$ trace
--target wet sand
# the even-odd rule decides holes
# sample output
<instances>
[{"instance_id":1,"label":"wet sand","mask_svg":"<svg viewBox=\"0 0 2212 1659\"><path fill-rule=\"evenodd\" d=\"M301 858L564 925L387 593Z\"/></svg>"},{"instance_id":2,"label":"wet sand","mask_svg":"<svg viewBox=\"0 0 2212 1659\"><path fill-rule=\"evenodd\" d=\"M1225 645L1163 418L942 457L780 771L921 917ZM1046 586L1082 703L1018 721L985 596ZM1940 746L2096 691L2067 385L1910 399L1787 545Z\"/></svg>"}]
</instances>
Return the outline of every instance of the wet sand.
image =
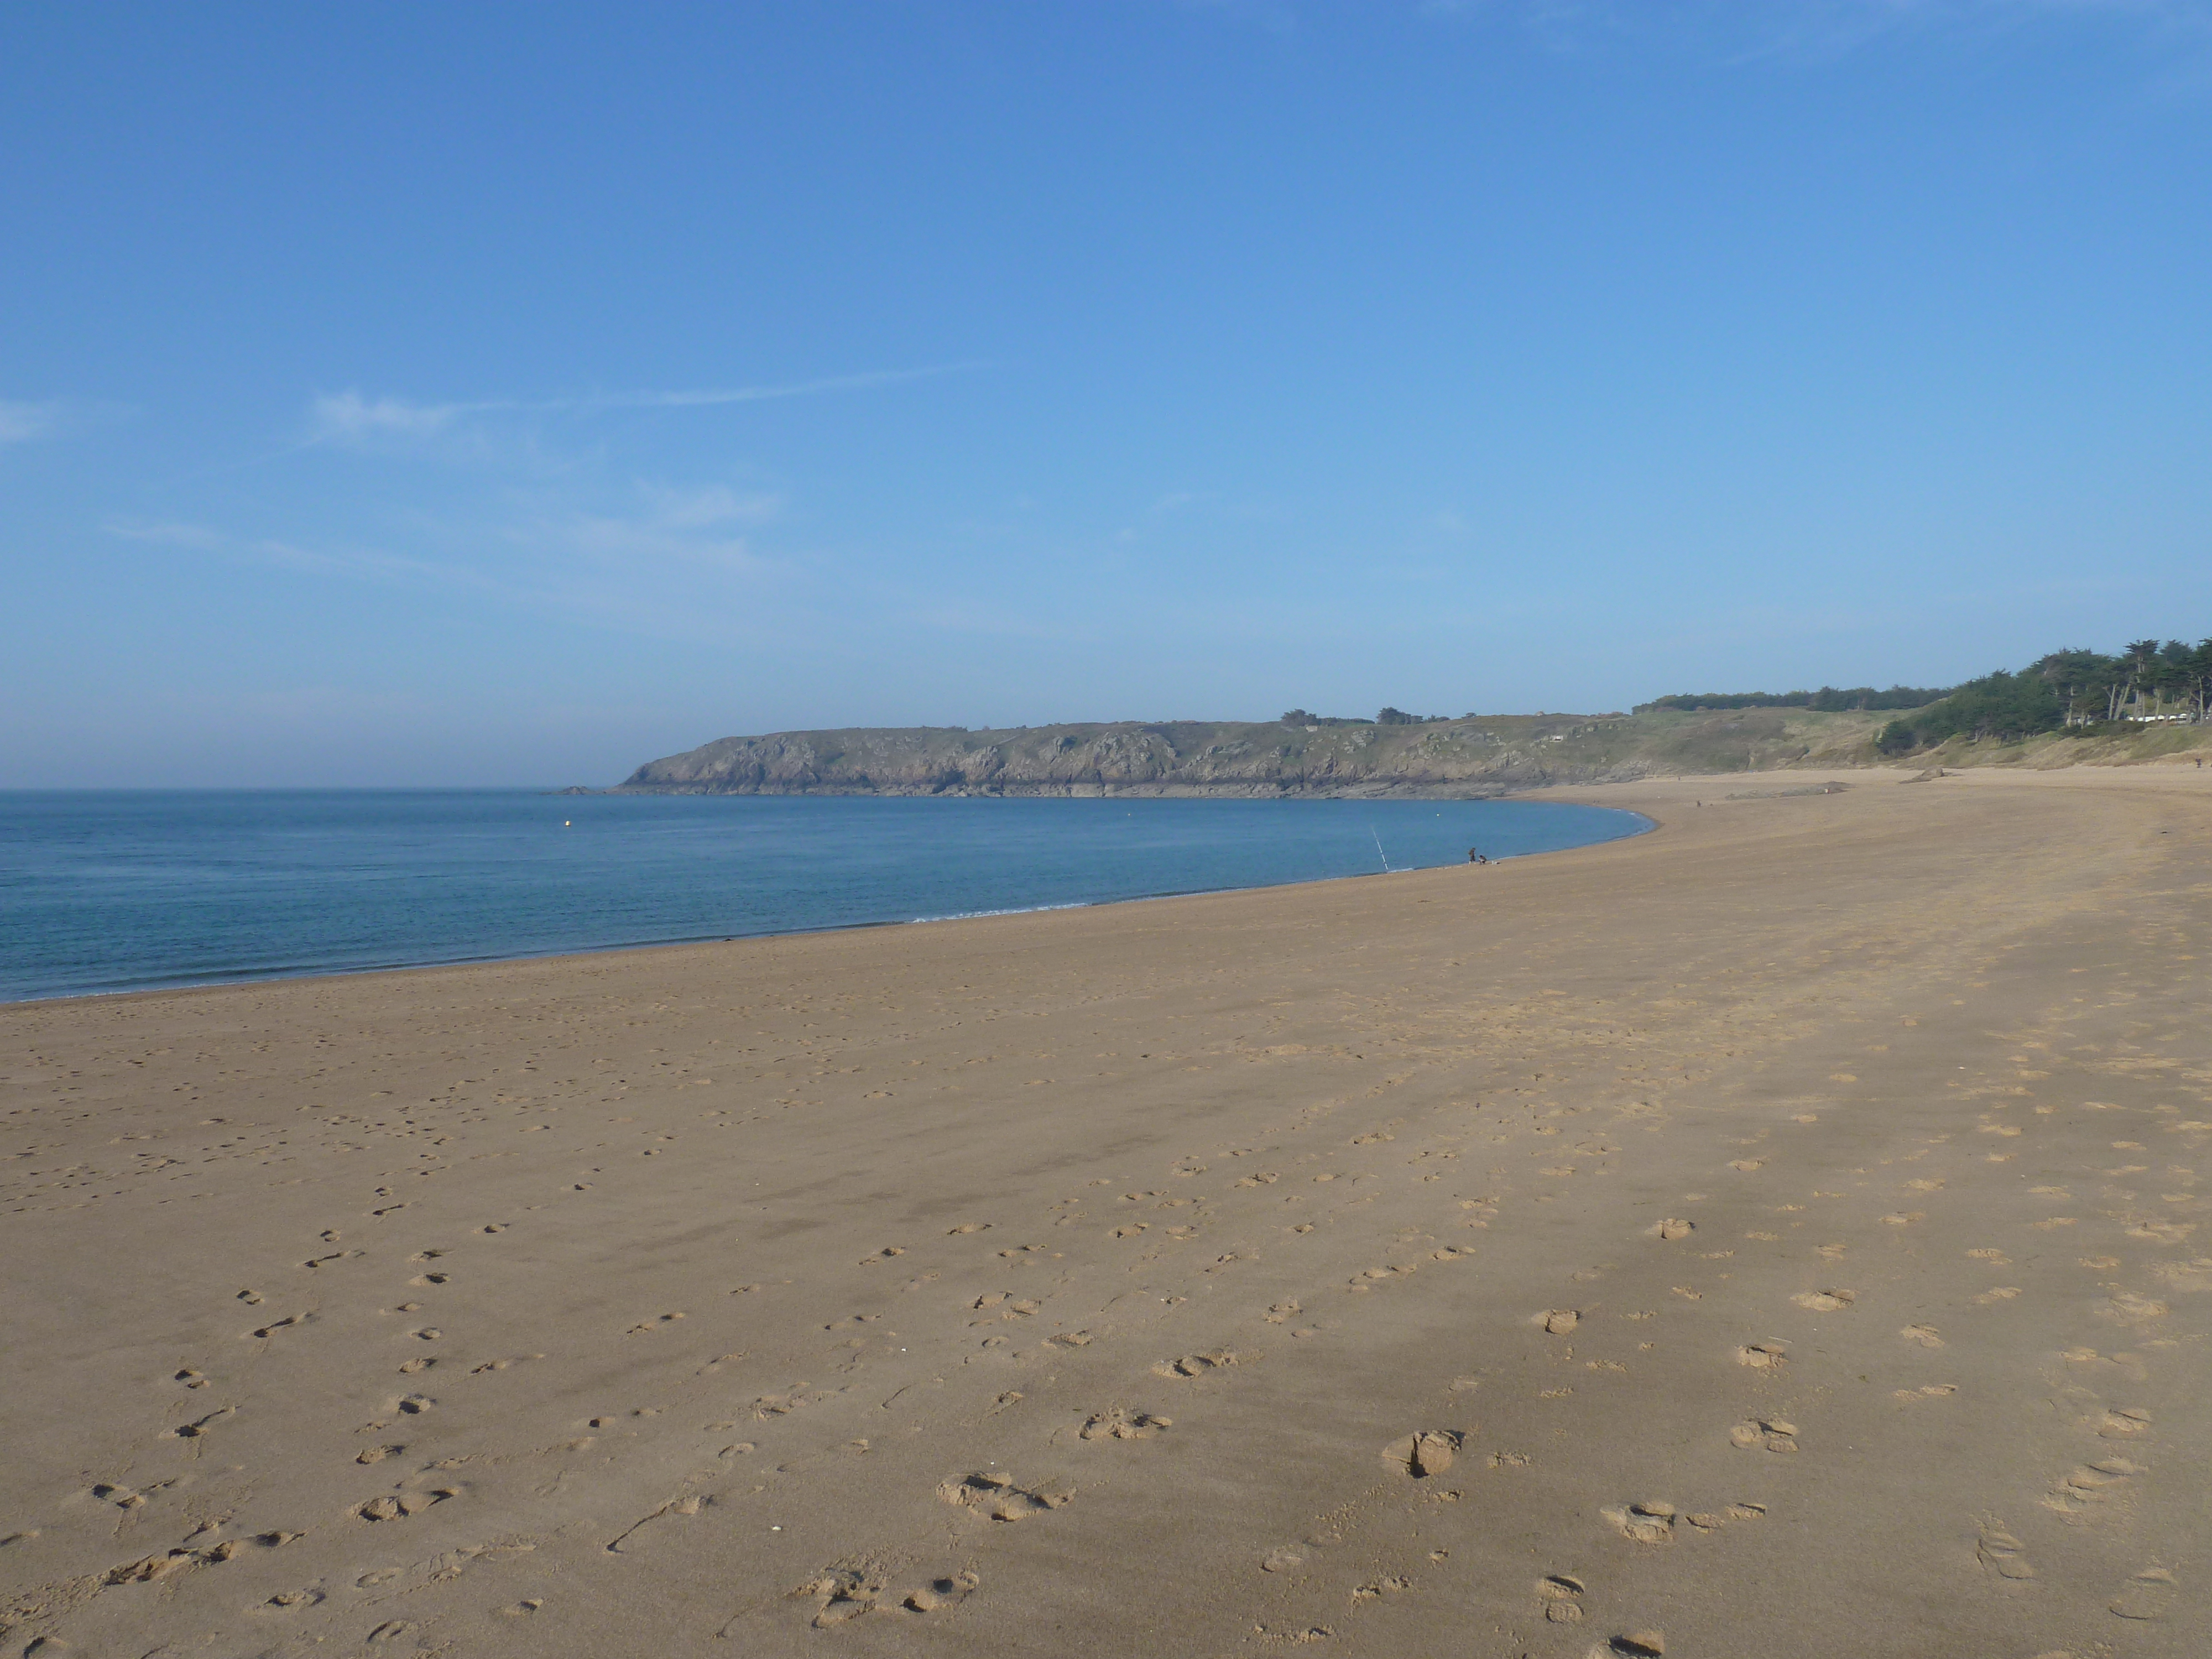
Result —
<instances>
[{"instance_id":1,"label":"wet sand","mask_svg":"<svg viewBox=\"0 0 2212 1659\"><path fill-rule=\"evenodd\" d=\"M2186 1655L2203 1651L2212 1550L2208 1235L2212 778L2191 767L1901 780L1858 772L1843 793L1723 799L1818 781L1765 775L1558 792L1657 817L1646 837L1491 866L894 929L0 1008L0 1241L6 1339L0 1361L0 1654L1401 1655Z\"/></svg>"}]
</instances>

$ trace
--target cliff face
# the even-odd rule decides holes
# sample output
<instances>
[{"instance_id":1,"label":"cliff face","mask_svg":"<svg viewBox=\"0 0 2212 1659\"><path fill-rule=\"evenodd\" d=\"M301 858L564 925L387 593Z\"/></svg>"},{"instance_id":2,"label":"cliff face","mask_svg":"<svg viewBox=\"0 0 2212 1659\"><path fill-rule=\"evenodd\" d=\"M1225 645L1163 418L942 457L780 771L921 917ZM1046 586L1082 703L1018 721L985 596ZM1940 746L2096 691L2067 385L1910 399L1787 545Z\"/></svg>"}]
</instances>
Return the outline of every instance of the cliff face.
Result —
<instances>
[{"instance_id":1,"label":"cliff face","mask_svg":"<svg viewBox=\"0 0 2212 1659\"><path fill-rule=\"evenodd\" d=\"M1191 722L1081 724L972 732L958 728L851 729L728 738L641 766L619 787L623 793L953 794L975 795L1485 796L1555 782L1584 782L1691 770L1741 770L1799 762L1844 764L1865 758L1881 716L1761 710L1705 714L1661 713L1633 716L1510 716L1399 726Z\"/></svg>"}]
</instances>

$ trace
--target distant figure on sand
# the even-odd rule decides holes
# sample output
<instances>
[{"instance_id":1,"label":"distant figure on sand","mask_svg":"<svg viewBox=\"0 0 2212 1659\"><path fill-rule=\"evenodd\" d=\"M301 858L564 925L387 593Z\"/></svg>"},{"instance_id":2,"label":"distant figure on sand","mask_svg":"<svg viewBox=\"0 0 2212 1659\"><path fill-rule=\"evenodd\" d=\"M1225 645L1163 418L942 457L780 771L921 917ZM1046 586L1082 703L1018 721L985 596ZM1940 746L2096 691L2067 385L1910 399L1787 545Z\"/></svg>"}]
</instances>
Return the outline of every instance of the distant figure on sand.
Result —
<instances>
[{"instance_id":1,"label":"distant figure on sand","mask_svg":"<svg viewBox=\"0 0 2212 1659\"><path fill-rule=\"evenodd\" d=\"M1475 848L1469 848L1468 856L1469 864L1486 864L1489 860Z\"/></svg>"}]
</instances>

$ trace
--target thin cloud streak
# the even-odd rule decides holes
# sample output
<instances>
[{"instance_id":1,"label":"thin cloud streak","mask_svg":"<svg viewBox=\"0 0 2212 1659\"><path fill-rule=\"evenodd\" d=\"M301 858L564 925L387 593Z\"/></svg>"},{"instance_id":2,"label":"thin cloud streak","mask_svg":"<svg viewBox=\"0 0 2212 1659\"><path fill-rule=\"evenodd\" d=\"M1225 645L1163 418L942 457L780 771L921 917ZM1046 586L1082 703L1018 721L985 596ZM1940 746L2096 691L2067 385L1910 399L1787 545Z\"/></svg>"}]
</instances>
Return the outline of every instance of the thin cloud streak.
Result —
<instances>
[{"instance_id":1,"label":"thin cloud streak","mask_svg":"<svg viewBox=\"0 0 2212 1659\"><path fill-rule=\"evenodd\" d=\"M869 372L781 385L723 388L597 393L550 399L483 399L429 405L387 396L370 399L356 390L316 396L311 405L314 442L359 440L374 435L409 438L431 438L467 417L485 415L588 415L614 410L715 407L865 389L980 368L980 362L958 362L909 369Z\"/></svg>"},{"instance_id":2,"label":"thin cloud streak","mask_svg":"<svg viewBox=\"0 0 2212 1659\"><path fill-rule=\"evenodd\" d=\"M27 441L49 434L59 424L60 409L56 404L0 400L0 445Z\"/></svg>"},{"instance_id":3,"label":"thin cloud streak","mask_svg":"<svg viewBox=\"0 0 2212 1659\"><path fill-rule=\"evenodd\" d=\"M1690 0L1690 3L1662 8L1637 0L1419 0L1418 13L1447 24L1499 16L1510 18L1552 50L1571 52L1603 39L1650 40L1696 31L1731 29L1759 43L1731 61L1808 53L1830 57L1905 32L1951 28L1987 33L2045 20L2126 22L2187 48L2212 39L2212 0Z\"/></svg>"},{"instance_id":4,"label":"thin cloud streak","mask_svg":"<svg viewBox=\"0 0 2212 1659\"><path fill-rule=\"evenodd\" d=\"M773 592L787 605L802 568L790 560L756 553L732 527L769 520L781 507L774 495L744 495L720 484L689 489L639 480L633 483L637 510L592 509L557 501L524 510L504 521L419 526L418 532L464 553L448 558L416 556L357 547L325 550L275 538L242 537L210 526L173 520L108 520L100 528L118 538L325 578L477 593L498 604L580 618L600 629L647 637L729 642L758 636L761 603Z\"/></svg>"},{"instance_id":5,"label":"thin cloud streak","mask_svg":"<svg viewBox=\"0 0 2212 1659\"><path fill-rule=\"evenodd\" d=\"M465 568L373 550L321 551L274 538L245 538L205 526L174 522L137 523L112 519L100 526L106 533L133 541L185 548L317 574L357 579L428 578L483 589L495 588L500 585Z\"/></svg>"}]
</instances>

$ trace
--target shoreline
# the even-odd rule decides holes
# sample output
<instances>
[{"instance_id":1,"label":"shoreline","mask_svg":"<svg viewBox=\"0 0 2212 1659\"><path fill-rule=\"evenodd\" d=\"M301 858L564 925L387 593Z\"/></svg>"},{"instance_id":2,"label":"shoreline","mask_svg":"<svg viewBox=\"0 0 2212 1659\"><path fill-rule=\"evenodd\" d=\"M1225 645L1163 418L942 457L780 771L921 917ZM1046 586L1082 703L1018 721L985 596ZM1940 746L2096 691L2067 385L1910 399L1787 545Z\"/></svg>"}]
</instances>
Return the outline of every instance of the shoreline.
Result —
<instances>
[{"instance_id":1,"label":"shoreline","mask_svg":"<svg viewBox=\"0 0 2212 1659\"><path fill-rule=\"evenodd\" d=\"M1 1382L17 1449L0 1471L0 1621L12 1646L524 1654L1249 1655L1313 1643L1349 1656L1790 1652L1837 1628L1869 1652L2182 1655L2212 1611L2200 1480L2212 1419L2196 1373L2212 1331L2212 1057L2197 970L2212 955L2212 787L2191 768L2170 775L1990 775L1717 802L1700 778L1547 792L1644 811L1653 830L1542 857L1002 917L0 1006L0 1250Z\"/></svg>"},{"instance_id":2,"label":"shoreline","mask_svg":"<svg viewBox=\"0 0 2212 1659\"><path fill-rule=\"evenodd\" d=\"M1117 896L933 915L860 921L830 925L732 933L714 933L635 939L543 951L429 958L425 960L315 968L281 969L246 975L84 991L71 990L0 998L0 1008L88 998L147 997L307 980L397 974L513 963L605 957L612 953L837 933L866 929L912 927L1061 910L1085 909L1227 893L1261 892L1455 866L1415 866L1396 869L1254 885L1167 890ZM1648 834L1656 826L1648 817L1632 809L1607 807L1643 820L1644 827L1581 846L1601 846ZM1501 856L1493 864L1579 849L1565 848Z\"/></svg>"}]
</instances>

